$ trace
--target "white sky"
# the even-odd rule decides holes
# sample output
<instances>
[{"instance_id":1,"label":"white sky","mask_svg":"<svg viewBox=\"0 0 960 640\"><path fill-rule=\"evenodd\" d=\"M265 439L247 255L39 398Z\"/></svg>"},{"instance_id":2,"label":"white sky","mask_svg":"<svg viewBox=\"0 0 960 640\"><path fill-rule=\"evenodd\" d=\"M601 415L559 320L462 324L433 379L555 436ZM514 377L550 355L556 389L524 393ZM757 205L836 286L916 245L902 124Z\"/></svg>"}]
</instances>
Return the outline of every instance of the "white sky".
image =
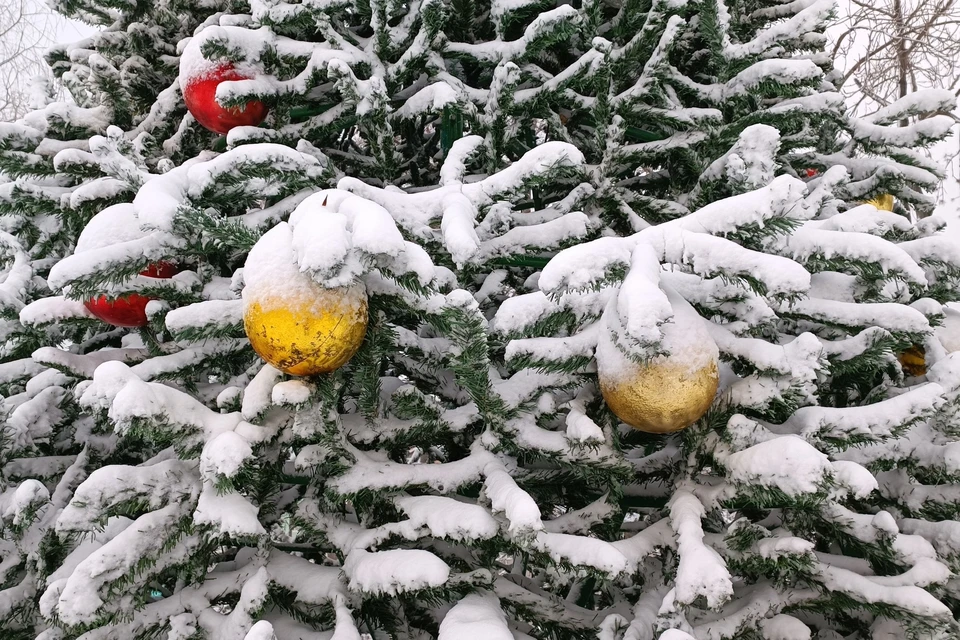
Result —
<instances>
[{"instance_id":1,"label":"white sky","mask_svg":"<svg viewBox=\"0 0 960 640\"><path fill-rule=\"evenodd\" d=\"M61 43L75 41L94 33L95 29L83 23L61 18L58 25L58 30L53 39L53 43Z\"/></svg>"}]
</instances>

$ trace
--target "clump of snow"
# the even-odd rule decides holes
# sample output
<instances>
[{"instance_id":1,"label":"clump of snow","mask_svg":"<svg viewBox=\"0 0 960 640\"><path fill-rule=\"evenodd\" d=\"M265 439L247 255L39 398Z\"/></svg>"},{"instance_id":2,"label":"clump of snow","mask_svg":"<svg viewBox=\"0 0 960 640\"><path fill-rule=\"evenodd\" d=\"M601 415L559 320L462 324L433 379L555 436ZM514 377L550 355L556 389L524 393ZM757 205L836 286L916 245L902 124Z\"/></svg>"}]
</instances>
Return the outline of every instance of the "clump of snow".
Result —
<instances>
[{"instance_id":1,"label":"clump of snow","mask_svg":"<svg viewBox=\"0 0 960 640\"><path fill-rule=\"evenodd\" d=\"M68 299L63 296L51 296L36 300L25 306L20 310L19 319L22 324L29 326L35 326L64 321L64 320L81 318L86 319L95 319L94 315L82 302Z\"/></svg>"},{"instance_id":2,"label":"clump of snow","mask_svg":"<svg viewBox=\"0 0 960 640\"><path fill-rule=\"evenodd\" d=\"M203 45L209 42L224 41L235 47L240 46L246 55L246 59L233 66L238 73L253 77L258 70L255 64L258 60L260 48L264 45L264 36L269 37L269 30L265 28L256 32L238 27L220 26L208 26L208 27L187 41L180 55L179 76L180 87L183 92L189 83L201 79L215 71L222 63L222 61L206 59L202 52Z\"/></svg>"},{"instance_id":3,"label":"clump of snow","mask_svg":"<svg viewBox=\"0 0 960 640\"><path fill-rule=\"evenodd\" d=\"M944 403L944 388L935 382L916 386L892 398L864 406L841 408L814 406L802 407L795 412L780 429L801 435L806 438L827 437L871 436L878 439L890 437L895 430L912 421L931 414Z\"/></svg>"},{"instance_id":4,"label":"clump of snow","mask_svg":"<svg viewBox=\"0 0 960 640\"><path fill-rule=\"evenodd\" d=\"M109 465L93 471L77 488L71 501L57 517L56 530L64 533L90 531L95 529L104 513L114 505L127 500L136 500L151 509L158 509L172 501L194 501L199 493L200 486L196 462L171 459L143 466Z\"/></svg>"},{"instance_id":5,"label":"clump of snow","mask_svg":"<svg viewBox=\"0 0 960 640\"><path fill-rule=\"evenodd\" d=\"M251 502L247 497L233 491L221 493L209 482L205 482L193 515L193 520L196 525L203 526L210 526L219 535L228 535L241 537L266 535L266 531L258 518L258 507Z\"/></svg>"},{"instance_id":6,"label":"clump of snow","mask_svg":"<svg viewBox=\"0 0 960 640\"><path fill-rule=\"evenodd\" d=\"M539 508L531 496L520 488L502 465L491 463L484 472L486 476L483 487L484 494L489 501L492 509L495 513L503 513L509 524L509 532L516 535L524 535L544 529Z\"/></svg>"},{"instance_id":7,"label":"clump of snow","mask_svg":"<svg viewBox=\"0 0 960 640\"><path fill-rule=\"evenodd\" d=\"M877 603L889 605L918 616L949 618L951 614L949 608L925 590L912 584L889 585L881 583L887 581L882 578L866 577L845 569L820 564L820 574L824 587L829 590L844 593L858 601L866 603Z\"/></svg>"},{"instance_id":8,"label":"clump of snow","mask_svg":"<svg viewBox=\"0 0 960 640\"><path fill-rule=\"evenodd\" d=\"M241 412L245 419L251 420L262 414L270 405L272 401L273 389L283 376L283 373L269 364L264 364L254 377L247 385L244 391L241 407Z\"/></svg>"},{"instance_id":9,"label":"clump of snow","mask_svg":"<svg viewBox=\"0 0 960 640\"><path fill-rule=\"evenodd\" d=\"M29 510L50 499L50 493L42 483L34 479L28 479L18 485L9 501L4 501L0 504L3 508L2 519L10 520L15 525L26 525L25 518Z\"/></svg>"},{"instance_id":10,"label":"clump of snow","mask_svg":"<svg viewBox=\"0 0 960 640\"><path fill-rule=\"evenodd\" d=\"M615 576L624 572L627 568L628 563L624 554L609 542L585 536L573 535L559 533L539 532L534 546L547 554L556 562L568 562L575 565L589 566L599 571Z\"/></svg>"},{"instance_id":11,"label":"clump of snow","mask_svg":"<svg viewBox=\"0 0 960 640\"><path fill-rule=\"evenodd\" d=\"M568 439L577 443L596 443L603 442L604 436L602 429L580 409L572 408L567 415L565 433Z\"/></svg>"},{"instance_id":12,"label":"clump of snow","mask_svg":"<svg viewBox=\"0 0 960 640\"><path fill-rule=\"evenodd\" d=\"M274 385L272 391L272 402L277 405L297 406L306 404L309 400L313 391L313 387L309 384L300 380L287 380Z\"/></svg>"},{"instance_id":13,"label":"clump of snow","mask_svg":"<svg viewBox=\"0 0 960 640\"><path fill-rule=\"evenodd\" d=\"M397 549L375 552L371 552L361 549L354 549L346 558L343 569L349 580L349 589L377 595L390 595L443 585L450 576L450 567L438 557L428 551L415 549Z\"/></svg>"},{"instance_id":14,"label":"clump of snow","mask_svg":"<svg viewBox=\"0 0 960 640\"><path fill-rule=\"evenodd\" d=\"M141 227L134 206L130 203L121 203L106 208L91 218L77 239L75 253L80 253L98 250L110 245L139 239L148 234Z\"/></svg>"},{"instance_id":15,"label":"clump of snow","mask_svg":"<svg viewBox=\"0 0 960 640\"><path fill-rule=\"evenodd\" d=\"M816 492L822 488L825 479L832 476L833 468L827 456L800 437L791 434L767 440L742 451L730 454L723 461L728 477L735 482L746 484L758 484L768 487L776 487L788 495L793 496Z\"/></svg>"},{"instance_id":16,"label":"clump of snow","mask_svg":"<svg viewBox=\"0 0 960 640\"><path fill-rule=\"evenodd\" d=\"M785 614L778 614L771 617L761 620L758 626L763 636L764 640L810 640L812 636L812 631L803 622L792 616Z\"/></svg>"},{"instance_id":17,"label":"clump of snow","mask_svg":"<svg viewBox=\"0 0 960 640\"><path fill-rule=\"evenodd\" d=\"M493 538L500 530L496 521L484 507L441 496L403 496L395 499L395 503L407 516L414 527L426 527L434 537L458 540L480 540Z\"/></svg>"},{"instance_id":18,"label":"clump of snow","mask_svg":"<svg viewBox=\"0 0 960 640\"><path fill-rule=\"evenodd\" d=\"M716 551L704 543L704 534L701 521L705 513L705 508L698 498L686 488L677 488L670 501L670 523L677 537L677 547L680 558L676 576L675 589L678 602L688 604L703 596L710 608L716 609L733 596L733 586L730 574L723 560Z\"/></svg>"},{"instance_id":19,"label":"clump of snow","mask_svg":"<svg viewBox=\"0 0 960 640\"><path fill-rule=\"evenodd\" d=\"M201 454L201 471L208 480L214 480L217 474L228 478L236 475L245 463L253 458L253 451L248 442L234 431L227 431L218 435L206 443Z\"/></svg>"},{"instance_id":20,"label":"clump of snow","mask_svg":"<svg viewBox=\"0 0 960 640\"><path fill-rule=\"evenodd\" d=\"M841 460L836 460L831 463L834 469L834 475L839 484L847 488L856 499L865 499L879 486L874 475L867 469L856 462Z\"/></svg>"},{"instance_id":21,"label":"clump of snow","mask_svg":"<svg viewBox=\"0 0 960 640\"><path fill-rule=\"evenodd\" d=\"M187 329L209 326L223 326L238 325L242 323L243 313L242 301L236 300L206 300L201 302L188 305L170 310L165 317L165 325L171 333L176 334Z\"/></svg>"},{"instance_id":22,"label":"clump of snow","mask_svg":"<svg viewBox=\"0 0 960 640\"><path fill-rule=\"evenodd\" d=\"M293 235L291 226L287 223L280 222L263 235L249 252L244 267L244 288L242 294L245 306L253 301L277 298L283 299L290 308L315 299L318 285L300 272L293 249Z\"/></svg>"},{"instance_id":23,"label":"clump of snow","mask_svg":"<svg viewBox=\"0 0 960 640\"><path fill-rule=\"evenodd\" d=\"M172 551L165 554L160 552L171 533L177 530L184 506L174 503L144 515L108 542L81 561L63 585L57 598L57 613L64 622L74 625L92 623L109 596L103 589L106 585L125 576L134 569L143 557L160 556L163 563L175 563L193 550L195 545L181 543Z\"/></svg>"},{"instance_id":24,"label":"clump of snow","mask_svg":"<svg viewBox=\"0 0 960 640\"><path fill-rule=\"evenodd\" d=\"M463 598L448 611L439 627L439 640L514 640L514 637L507 625L506 617L495 595L487 593L472 593Z\"/></svg>"},{"instance_id":25,"label":"clump of snow","mask_svg":"<svg viewBox=\"0 0 960 640\"><path fill-rule=\"evenodd\" d=\"M273 627L267 620L260 620L253 625L244 637L244 640L277 640Z\"/></svg>"}]
</instances>

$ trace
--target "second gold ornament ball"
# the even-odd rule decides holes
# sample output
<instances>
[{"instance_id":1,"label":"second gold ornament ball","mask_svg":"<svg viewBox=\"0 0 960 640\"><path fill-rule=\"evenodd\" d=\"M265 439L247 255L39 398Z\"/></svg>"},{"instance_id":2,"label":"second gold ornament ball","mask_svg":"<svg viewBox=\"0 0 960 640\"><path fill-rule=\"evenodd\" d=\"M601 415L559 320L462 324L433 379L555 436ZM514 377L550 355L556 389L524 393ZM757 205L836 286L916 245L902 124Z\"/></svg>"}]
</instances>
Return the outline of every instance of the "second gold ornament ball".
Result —
<instances>
[{"instance_id":1,"label":"second gold ornament ball","mask_svg":"<svg viewBox=\"0 0 960 640\"><path fill-rule=\"evenodd\" d=\"M326 288L299 271L290 251L291 229L286 223L281 223L266 233L250 252L244 269L243 312L244 328L254 350L266 361L279 370L292 375L307 376L332 372L347 363L363 343L368 321L368 304L364 285L358 282L342 287Z\"/></svg>"},{"instance_id":2,"label":"second gold ornament ball","mask_svg":"<svg viewBox=\"0 0 960 640\"><path fill-rule=\"evenodd\" d=\"M891 194L882 194L874 198L864 201L864 204L870 204L874 206L879 210L892 212L894 208L895 200Z\"/></svg>"}]
</instances>

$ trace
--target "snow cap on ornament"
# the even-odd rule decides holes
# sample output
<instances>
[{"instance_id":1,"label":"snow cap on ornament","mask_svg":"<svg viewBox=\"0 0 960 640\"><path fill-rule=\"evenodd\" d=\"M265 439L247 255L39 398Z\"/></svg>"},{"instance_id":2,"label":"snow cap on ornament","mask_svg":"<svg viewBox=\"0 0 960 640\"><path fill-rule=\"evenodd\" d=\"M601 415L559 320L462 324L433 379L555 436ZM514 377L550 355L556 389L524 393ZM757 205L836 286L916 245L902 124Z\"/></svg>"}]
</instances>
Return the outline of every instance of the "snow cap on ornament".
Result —
<instances>
[{"instance_id":1,"label":"snow cap on ornament","mask_svg":"<svg viewBox=\"0 0 960 640\"><path fill-rule=\"evenodd\" d=\"M223 106L216 98L221 83L255 79L260 71L253 63L206 59L201 51L206 42L244 42L249 40L249 31L233 27L209 26L191 39L185 47L180 58L179 82L186 106L195 119L204 127L215 133L225 134L237 126L257 126L264 120L270 109L260 100L250 100L240 106Z\"/></svg>"},{"instance_id":2,"label":"snow cap on ornament","mask_svg":"<svg viewBox=\"0 0 960 640\"><path fill-rule=\"evenodd\" d=\"M132 204L124 203L108 207L93 217L88 223L78 238L74 255L98 255L99 250L122 243L139 240L148 235L142 229ZM109 324L120 327L136 327L145 326L148 322L146 307L152 298L135 293L117 297L101 295L85 301L84 304L95 317ZM150 265L144 270L140 272L141 276L158 279L169 279L177 273L177 267L169 262L161 261Z\"/></svg>"}]
</instances>

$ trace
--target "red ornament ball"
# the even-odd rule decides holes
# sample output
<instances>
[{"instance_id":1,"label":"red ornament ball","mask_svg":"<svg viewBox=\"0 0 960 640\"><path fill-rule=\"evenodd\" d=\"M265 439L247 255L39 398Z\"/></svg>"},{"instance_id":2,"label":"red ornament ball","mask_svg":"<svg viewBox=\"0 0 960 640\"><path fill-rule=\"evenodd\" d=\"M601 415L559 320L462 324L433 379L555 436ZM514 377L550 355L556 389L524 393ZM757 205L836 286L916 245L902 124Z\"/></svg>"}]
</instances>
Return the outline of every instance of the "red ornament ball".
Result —
<instances>
[{"instance_id":1,"label":"red ornament ball","mask_svg":"<svg viewBox=\"0 0 960 640\"><path fill-rule=\"evenodd\" d=\"M806 177L811 178L816 177L819 173L817 169L812 168L808 168L804 170Z\"/></svg>"},{"instance_id":2,"label":"red ornament ball","mask_svg":"<svg viewBox=\"0 0 960 640\"><path fill-rule=\"evenodd\" d=\"M223 107L216 99L216 90L220 83L227 81L234 81L251 79L252 75L246 75L237 71L231 64L223 64L210 71L188 81L183 92L185 102L189 111L200 124L209 130L224 135L237 126L256 126L264 120L269 110L263 102L256 100L248 101L243 107Z\"/></svg>"},{"instance_id":3,"label":"red ornament ball","mask_svg":"<svg viewBox=\"0 0 960 640\"><path fill-rule=\"evenodd\" d=\"M152 298L135 293L115 299L109 299L103 295L84 302L86 308L96 317L102 321L118 327L139 327L147 325L148 321L146 310L147 304ZM166 279L170 278L177 273L177 266L168 262L158 262L150 266L139 274L151 278Z\"/></svg>"}]
</instances>

